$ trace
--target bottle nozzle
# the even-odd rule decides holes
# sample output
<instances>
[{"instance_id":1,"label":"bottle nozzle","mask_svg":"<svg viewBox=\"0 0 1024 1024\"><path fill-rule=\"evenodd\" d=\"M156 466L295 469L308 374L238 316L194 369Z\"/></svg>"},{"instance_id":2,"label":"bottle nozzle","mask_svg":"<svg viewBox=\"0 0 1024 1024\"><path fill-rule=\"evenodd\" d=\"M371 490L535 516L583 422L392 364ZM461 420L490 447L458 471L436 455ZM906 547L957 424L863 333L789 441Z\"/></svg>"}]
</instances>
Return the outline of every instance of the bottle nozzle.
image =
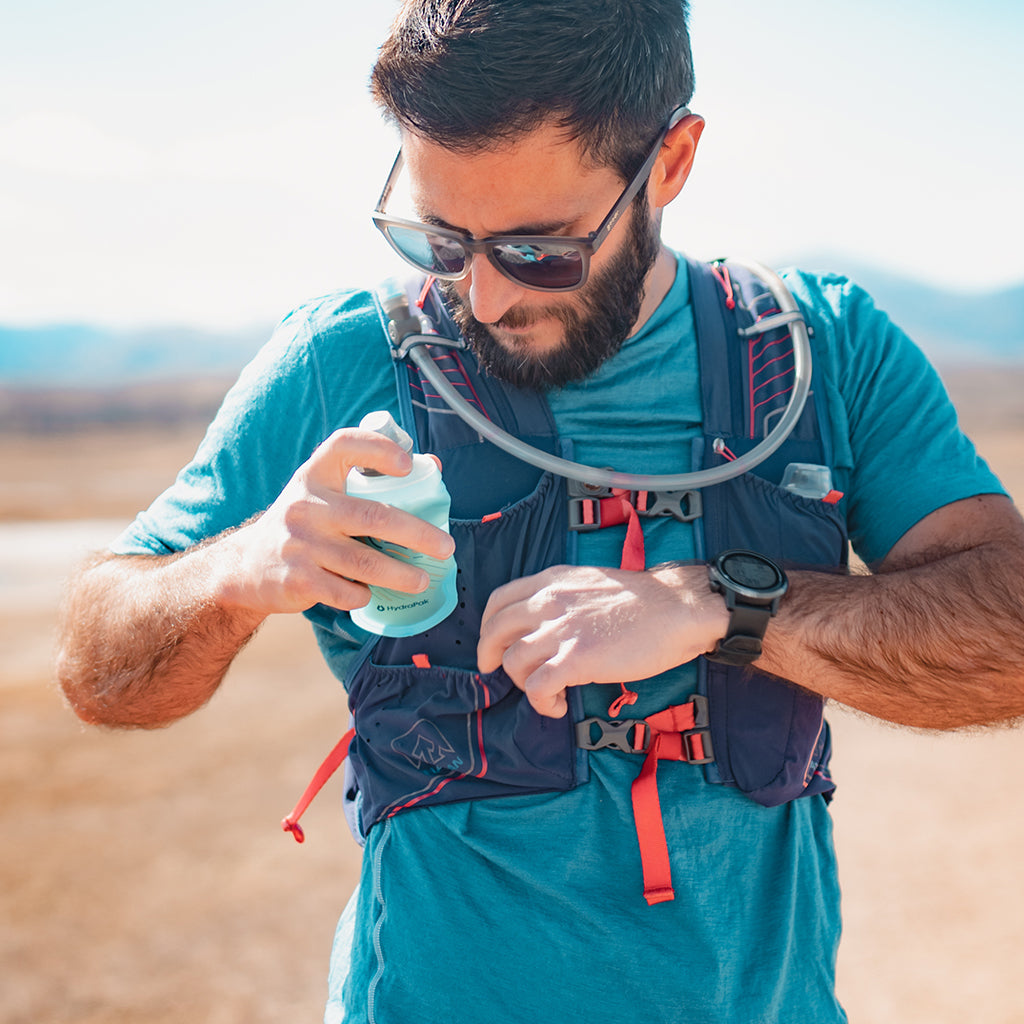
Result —
<instances>
[{"instance_id":1,"label":"bottle nozzle","mask_svg":"<svg viewBox=\"0 0 1024 1024\"><path fill-rule=\"evenodd\" d=\"M406 453L411 453L413 448L413 441L409 434L396 422L390 412L383 410L378 410L366 414L359 423L359 428L373 431L386 437L398 444ZM356 467L360 473L366 476L378 476L383 475L376 470L366 467Z\"/></svg>"}]
</instances>

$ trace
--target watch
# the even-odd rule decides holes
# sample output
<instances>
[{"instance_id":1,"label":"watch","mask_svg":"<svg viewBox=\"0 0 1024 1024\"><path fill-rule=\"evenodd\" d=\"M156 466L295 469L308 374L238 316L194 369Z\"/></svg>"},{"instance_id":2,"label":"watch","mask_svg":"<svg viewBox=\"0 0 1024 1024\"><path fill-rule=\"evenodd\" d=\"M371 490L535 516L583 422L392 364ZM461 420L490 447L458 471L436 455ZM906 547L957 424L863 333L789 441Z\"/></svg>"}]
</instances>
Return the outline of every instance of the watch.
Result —
<instances>
[{"instance_id":1,"label":"watch","mask_svg":"<svg viewBox=\"0 0 1024 1024\"><path fill-rule=\"evenodd\" d=\"M748 665L762 654L762 641L770 619L776 614L781 600L788 590L788 580L782 569L771 559L754 551L734 549L722 552L708 564L709 581L712 591L723 594L730 617L727 633L705 657L712 661L729 665Z\"/></svg>"}]
</instances>

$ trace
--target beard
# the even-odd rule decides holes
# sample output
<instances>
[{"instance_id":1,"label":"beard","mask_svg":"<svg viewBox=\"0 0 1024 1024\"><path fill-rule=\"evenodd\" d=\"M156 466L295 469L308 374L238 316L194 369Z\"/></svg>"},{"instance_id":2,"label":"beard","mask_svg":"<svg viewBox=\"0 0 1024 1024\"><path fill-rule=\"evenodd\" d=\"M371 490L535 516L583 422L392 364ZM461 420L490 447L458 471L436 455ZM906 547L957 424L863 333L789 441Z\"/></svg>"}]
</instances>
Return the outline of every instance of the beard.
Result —
<instances>
[{"instance_id":1,"label":"beard","mask_svg":"<svg viewBox=\"0 0 1024 1024\"><path fill-rule=\"evenodd\" d=\"M645 282L661 248L657 221L650 217L644 192L641 201L631 207L629 237L603 270L589 276L588 282L574 293L575 305L554 305L538 310L511 309L493 326L522 329L539 319L551 318L563 325L563 338L555 347L541 354L531 352L527 343L511 349L500 342L486 325L474 318L467 301L457 293L454 282L438 282L457 326L484 370L489 374L518 388L537 390L557 388L586 378L617 353L636 323L644 296Z\"/></svg>"}]
</instances>

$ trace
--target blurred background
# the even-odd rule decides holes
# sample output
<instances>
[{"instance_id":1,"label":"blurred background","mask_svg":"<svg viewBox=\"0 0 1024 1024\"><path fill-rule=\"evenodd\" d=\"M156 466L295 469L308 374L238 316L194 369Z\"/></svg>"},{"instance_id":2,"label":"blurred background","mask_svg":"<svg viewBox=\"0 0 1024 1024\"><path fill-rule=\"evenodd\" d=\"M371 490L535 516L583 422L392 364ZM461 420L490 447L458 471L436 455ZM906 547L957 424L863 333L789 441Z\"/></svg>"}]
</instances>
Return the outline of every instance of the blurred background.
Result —
<instances>
[{"instance_id":1,"label":"blurred background","mask_svg":"<svg viewBox=\"0 0 1024 1024\"><path fill-rule=\"evenodd\" d=\"M221 692L204 712L161 733L120 734L84 729L63 706L51 680L52 630L63 577L87 550L104 546L189 458L226 387L288 309L314 295L402 271L368 220L397 144L364 95L369 67L397 3L299 0L290 5L222 0L179 4L0 0L0 822L0 1020L1 1024L319 1020L333 924L359 872L332 789L309 811L308 842L299 849L277 826L346 722L343 693L322 667L302 619L274 618L238 660ZM844 271L862 282L937 362L971 435L1020 503L1024 498L1024 209L1018 190L1024 154L1024 7L1010 0L764 3L693 0L691 24L698 85L692 107L708 120L694 174L665 219L666 240L696 256L749 255L768 263ZM1024 848L1017 780L1024 766L1020 730L941 737L898 731L835 709L839 794L833 805L847 927L840 963L840 992L854 1022L1020 1021L1024 1007L1017 980L1024 935L1024 902L1017 868Z\"/></svg>"}]
</instances>

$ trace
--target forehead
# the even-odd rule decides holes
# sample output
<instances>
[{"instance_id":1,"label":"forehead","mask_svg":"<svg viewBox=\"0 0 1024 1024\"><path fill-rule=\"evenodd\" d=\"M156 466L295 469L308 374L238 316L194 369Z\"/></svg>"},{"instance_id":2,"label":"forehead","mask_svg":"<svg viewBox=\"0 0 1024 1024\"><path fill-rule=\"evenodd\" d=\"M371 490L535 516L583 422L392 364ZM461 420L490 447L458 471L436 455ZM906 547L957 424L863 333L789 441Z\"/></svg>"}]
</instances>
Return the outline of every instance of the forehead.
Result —
<instances>
[{"instance_id":1,"label":"forehead","mask_svg":"<svg viewBox=\"0 0 1024 1024\"><path fill-rule=\"evenodd\" d=\"M402 134L402 146L411 199L418 216L480 236L538 230L542 226L567 228L593 215L594 206L600 206L606 197L609 207L623 187L620 178L610 167L596 167L584 156L578 143L553 126L545 126L490 148L470 151L454 151L409 131Z\"/></svg>"}]
</instances>

